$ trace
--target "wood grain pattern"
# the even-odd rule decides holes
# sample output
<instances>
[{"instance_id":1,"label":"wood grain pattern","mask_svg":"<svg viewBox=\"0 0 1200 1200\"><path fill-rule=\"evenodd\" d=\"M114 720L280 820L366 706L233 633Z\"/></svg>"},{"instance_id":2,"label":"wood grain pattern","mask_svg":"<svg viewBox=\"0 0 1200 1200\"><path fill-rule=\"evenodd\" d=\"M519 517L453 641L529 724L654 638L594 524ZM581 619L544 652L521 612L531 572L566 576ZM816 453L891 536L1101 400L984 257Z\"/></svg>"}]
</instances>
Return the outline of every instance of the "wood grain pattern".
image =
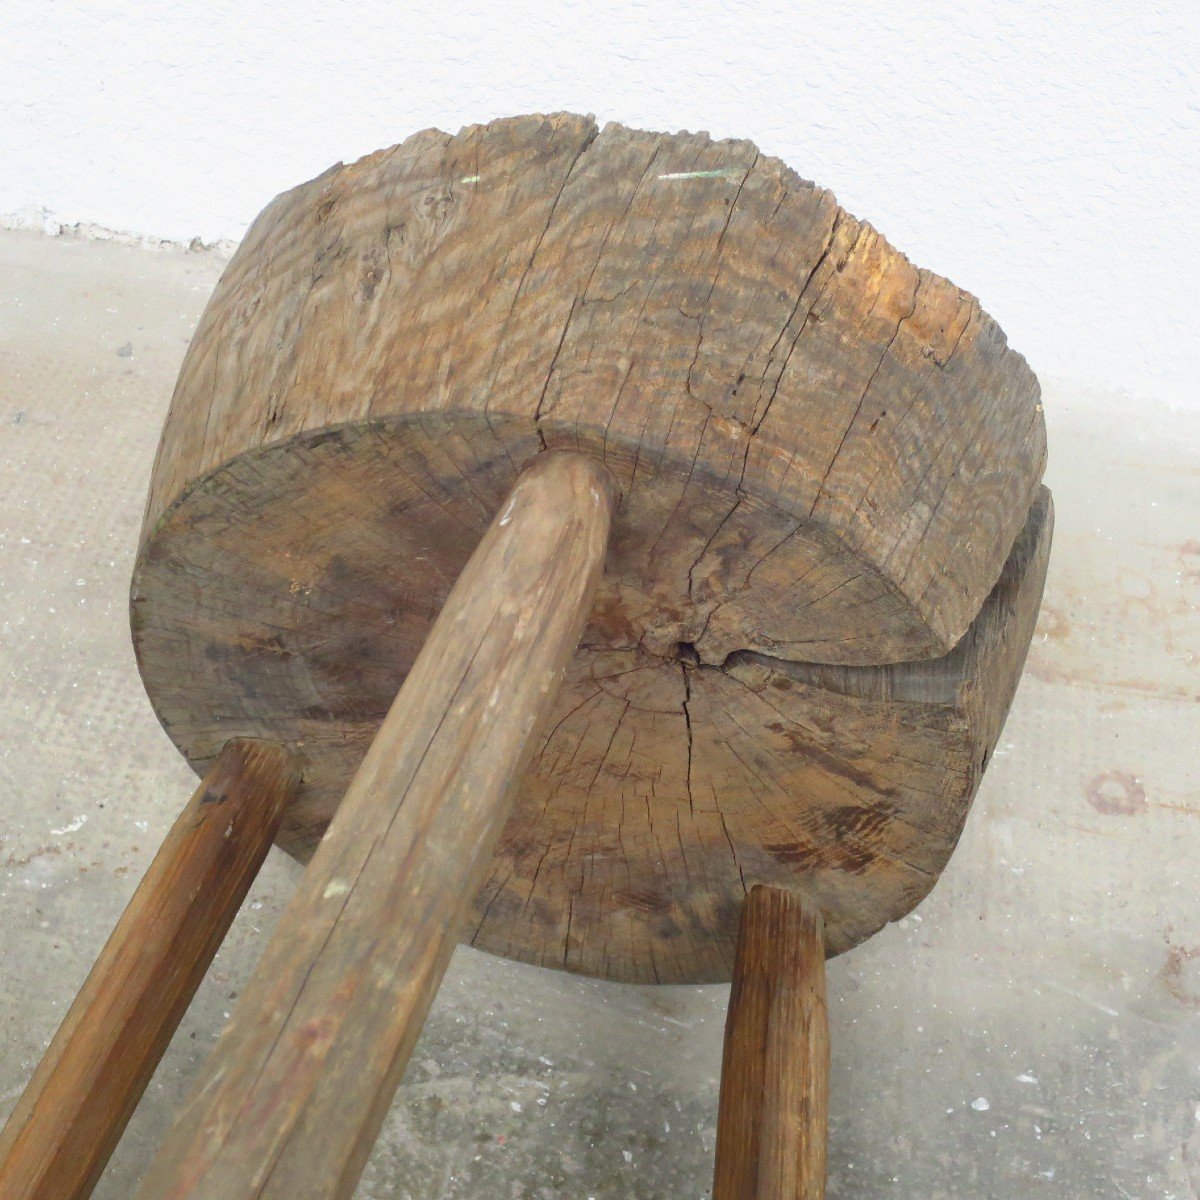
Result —
<instances>
[{"instance_id":1,"label":"wood grain pattern","mask_svg":"<svg viewBox=\"0 0 1200 1200\"><path fill-rule=\"evenodd\" d=\"M826 913L830 951L839 954L910 911L930 891L955 845L1016 687L1040 603L1051 543L1052 503L1043 490L999 582L958 648L938 660L879 668L839 668L744 652L718 667L636 651L595 650L572 661L543 742L528 772L463 936L480 948L532 963L599 977L649 983L729 981L738 917L746 889L755 883L803 883ZM296 740L311 778L280 833L284 847L305 861L378 725L371 715L324 730L321 720L280 711L265 728ZM358 686L361 709L386 711L388 688L399 686L398 672L351 656L344 665L343 690ZM330 630L330 668L347 644Z\"/></svg>"},{"instance_id":2,"label":"wood grain pattern","mask_svg":"<svg viewBox=\"0 0 1200 1200\"><path fill-rule=\"evenodd\" d=\"M7 1200L81 1200L90 1194L269 849L285 805L299 784L296 762L281 746L242 740L227 745L168 834L0 1135L0 1194Z\"/></svg>"},{"instance_id":3,"label":"wood grain pattern","mask_svg":"<svg viewBox=\"0 0 1200 1200\"><path fill-rule=\"evenodd\" d=\"M718 1118L713 1200L822 1200L825 1195L830 1056L825 977L825 952L821 914L798 894L781 889L758 886L748 894L742 916L725 1035Z\"/></svg>"},{"instance_id":4,"label":"wood grain pattern","mask_svg":"<svg viewBox=\"0 0 1200 1200\"><path fill-rule=\"evenodd\" d=\"M955 846L1016 688L1040 603L1051 542L1052 504L1043 490L998 583L958 648L939 660L880 668L848 668L790 662L751 652L735 654L721 667L615 651L572 663L550 734L530 770L476 904L473 944L510 957L598 976L647 982L728 981L743 894L756 883L800 886L825 914L828 950L839 954L910 911L932 888Z\"/></svg>"},{"instance_id":5,"label":"wood grain pattern","mask_svg":"<svg viewBox=\"0 0 1200 1200\"><path fill-rule=\"evenodd\" d=\"M517 468L540 446L576 448L603 459L621 483L622 505L607 591L637 640L661 649L692 641L707 664L741 648L812 661L875 663L944 654L960 639L998 575L1022 523L1044 464L1044 432L1035 377L971 296L908 261L825 192L745 141L712 142L705 134L656 134L563 114L501 120L451 136L432 130L280 195L255 222L211 299L182 369L152 483L144 534L151 543L165 536L158 524L213 469L249 452L254 462L201 487L253 512L288 502L319 514L287 454L262 456L262 448L348 426L417 445L442 485L430 499L465 491L509 458ZM421 443L430 428L441 443L432 455Z\"/></svg>"},{"instance_id":6,"label":"wood grain pattern","mask_svg":"<svg viewBox=\"0 0 1200 1200\"><path fill-rule=\"evenodd\" d=\"M999 656L954 657L1030 516L1046 445L1036 379L971 296L913 265L820 189L748 143L644 132L561 114L504 120L449 136L432 130L283 194L257 220L217 288L186 356L156 462L130 604L143 680L166 731L199 770L232 734L279 738L302 756L305 783L281 830L280 845L303 861L311 855L458 575L520 471L547 447L572 449L606 465L620 488L604 578L542 746L477 904L473 943L502 954L619 980L727 980L744 886L819 873L834 949L844 949L911 907L928 890L954 842L991 735L963 705L972 690L1010 697L1013 664ZM900 661L943 663L942 699L895 707L843 691L817 665L867 671ZM1041 583L1033 560L1022 593L998 605L1015 630L1030 631ZM879 682L916 677L888 666Z\"/></svg>"},{"instance_id":7,"label":"wood grain pattern","mask_svg":"<svg viewBox=\"0 0 1200 1200\"><path fill-rule=\"evenodd\" d=\"M613 494L605 468L580 455L550 454L525 472L461 576L300 884L187 1106L145 1178L140 1194L146 1200L343 1200L350 1197L452 952L463 918L507 815L510 802L590 608L603 562Z\"/></svg>"}]
</instances>

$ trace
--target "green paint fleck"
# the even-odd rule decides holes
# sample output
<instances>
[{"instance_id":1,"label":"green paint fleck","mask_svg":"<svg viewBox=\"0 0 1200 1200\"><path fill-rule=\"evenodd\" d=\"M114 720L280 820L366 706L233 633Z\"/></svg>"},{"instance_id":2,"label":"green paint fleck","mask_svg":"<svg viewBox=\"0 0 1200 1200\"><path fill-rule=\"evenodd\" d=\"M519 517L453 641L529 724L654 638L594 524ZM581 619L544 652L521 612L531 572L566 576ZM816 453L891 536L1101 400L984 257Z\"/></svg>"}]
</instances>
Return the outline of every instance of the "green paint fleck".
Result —
<instances>
[{"instance_id":1,"label":"green paint fleck","mask_svg":"<svg viewBox=\"0 0 1200 1200\"><path fill-rule=\"evenodd\" d=\"M685 180L707 178L719 178L734 179L742 177L743 173L739 168L718 169L684 172L660 174L657 179L664 180Z\"/></svg>"}]
</instances>

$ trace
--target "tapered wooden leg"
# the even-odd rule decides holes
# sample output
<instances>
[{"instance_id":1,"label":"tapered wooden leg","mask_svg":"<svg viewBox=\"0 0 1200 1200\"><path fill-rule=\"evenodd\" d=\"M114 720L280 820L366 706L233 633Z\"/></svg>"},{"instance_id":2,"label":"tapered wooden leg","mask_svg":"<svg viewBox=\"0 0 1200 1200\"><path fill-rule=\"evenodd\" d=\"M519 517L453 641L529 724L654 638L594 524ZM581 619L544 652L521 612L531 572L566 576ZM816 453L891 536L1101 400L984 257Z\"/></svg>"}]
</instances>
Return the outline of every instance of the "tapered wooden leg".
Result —
<instances>
[{"instance_id":1,"label":"tapered wooden leg","mask_svg":"<svg viewBox=\"0 0 1200 1200\"><path fill-rule=\"evenodd\" d=\"M778 888L757 886L747 896L741 919L726 1029L720 1093L713 1200L822 1200L825 1193L829 1058L822 918L799 895Z\"/></svg>"},{"instance_id":2,"label":"tapered wooden leg","mask_svg":"<svg viewBox=\"0 0 1200 1200\"><path fill-rule=\"evenodd\" d=\"M0 1196L7 1200L77 1200L90 1194L271 845L284 808L298 783L294 762L283 747L239 739L227 745L172 828L109 939L0 1136Z\"/></svg>"},{"instance_id":3,"label":"tapered wooden leg","mask_svg":"<svg viewBox=\"0 0 1200 1200\"><path fill-rule=\"evenodd\" d=\"M612 495L606 470L578 454L544 454L522 476L460 577L350 787L192 1096L142 1183L143 1200L344 1200L351 1197L511 807L511 800L590 609L605 554Z\"/></svg>"}]
</instances>

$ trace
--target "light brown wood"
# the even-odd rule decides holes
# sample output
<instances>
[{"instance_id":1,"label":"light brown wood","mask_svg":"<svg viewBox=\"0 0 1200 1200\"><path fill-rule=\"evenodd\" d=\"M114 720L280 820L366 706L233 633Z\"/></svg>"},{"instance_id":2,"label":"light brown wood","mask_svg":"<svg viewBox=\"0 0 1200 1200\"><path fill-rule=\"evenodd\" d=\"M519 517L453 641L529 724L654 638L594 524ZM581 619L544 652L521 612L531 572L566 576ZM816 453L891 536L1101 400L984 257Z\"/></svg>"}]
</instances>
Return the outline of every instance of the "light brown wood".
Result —
<instances>
[{"instance_id":1,"label":"light brown wood","mask_svg":"<svg viewBox=\"0 0 1200 1200\"><path fill-rule=\"evenodd\" d=\"M624 501L606 594L609 644L643 643L665 651L686 640L712 665L739 648L806 660L872 664L946 653L960 638L996 579L1028 509L1044 463L1044 432L1035 377L970 295L908 261L825 192L747 142L639 131L570 114L511 118L450 135L431 130L282 194L257 219L223 277L189 348L153 475L145 540L207 567L211 530L178 528L217 505L244 515L296 503L305 519L331 520L342 458L397 459L409 469L378 498L404 526L446 507L478 529L480 489L487 495L541 444L601 456L621 483ZM266 604L285 549L316 604L338 594L331 548L291 538L241 586ZM355 540L372 536L373 506L354 505ZM454 544L418 576L436 588ZM413 462L435 486L422 497L412 496ZM206 479L209 472L247 453L253 459ZM387 590L394 572L372 573L372 585ZM233 589L204 597L212 612Z\"/></svg>"},{"instance_id":2,"label":"light brown wood","mask_svg":"<svg viewBox=\"0 0 1200 1200\"><path fill-rule=\"evenodd\" d=\"M1043 491L992 595L956 650L940 659L877 669L795 663L752 652L736 653L719 668L685 659L670 665L638 652L608 652L583 668L577 658L563 688L551 731L530 770L475 907L473 944L511 957L593 975L652 983L729 980L743 894L756 882L801 887L825 913L828 951L839 954L908 912L928 894L953 851L1017 685L1040 603L1051 541L1052 505Z\"/></svg>"},{"instance_id":3,"label":"light brown wood","mask_svg":"<svg viewBox=\"0 0 1200 1200\"><path fill-rule=\"evenodd\" d=\"M260 215L214 293L185 360L156 462L132 596L134 638L144 682L166 730L200 770L231 731L282 740L303 757L305 786L281 829L280 844L303 862L312 854L461 569L521 469L546 447L572 449L606 465L621 489L606 570L587 628L467 930L474 945L524 960L619 980L678 982L728 979L740 902L748 884L813 878L838 952L910 909L932 886L953 845L1031 632L1045 557L1023 558L998 601L987 600L1037 497L1046 441L1035 377L970 295L912 264L822 190L747 143L639 131L560 113L500 121L452 136L431 131L283 194ZM972 656L953 650L986 627L1006 649ZM967 707L970 693L989 697L990 715Z\"/></svg>"},{"instance_id":4,"label":"light brown wood","mask_svg":"<svg viewBox=\"0 0 1200 1200\"><path fill-rule=\"evenodd\" d=\"M270 847L284 807L299 783L295 760L280 746L238 739L224 748L164 841L0 1135L0 1195L6 1200L81 1200L92 1191Z\"/></svg>"},{"instance_id":5,"label":"light brown wood","mask_svg":"<svg viewBox=\"0 0 1200 1200\"><path fill-rule=\"evenodd\" d=\"M509 810L510 801L588 614L603 562L612 500L611 482L603 467L580 455L548 454L524 473L459 579L282 919L200 1082L142 1184L143 1200L343 1200L351 1195L452 951L465 913Z\"/></svg>"},{"instance_id":6,"label":"light brown wood","mask_svg":"<svg viewBox=\"0 0 1200 1200\"><path fill-rule=\"evenodd\" d=\"M725 1036L718 1118L713 1200L823 1200L825 1193L830 1055L825 980L825 952L821 914L799 895L782 889L758 886L748 894L741 919Z\"/></svg>"}]
</instances>

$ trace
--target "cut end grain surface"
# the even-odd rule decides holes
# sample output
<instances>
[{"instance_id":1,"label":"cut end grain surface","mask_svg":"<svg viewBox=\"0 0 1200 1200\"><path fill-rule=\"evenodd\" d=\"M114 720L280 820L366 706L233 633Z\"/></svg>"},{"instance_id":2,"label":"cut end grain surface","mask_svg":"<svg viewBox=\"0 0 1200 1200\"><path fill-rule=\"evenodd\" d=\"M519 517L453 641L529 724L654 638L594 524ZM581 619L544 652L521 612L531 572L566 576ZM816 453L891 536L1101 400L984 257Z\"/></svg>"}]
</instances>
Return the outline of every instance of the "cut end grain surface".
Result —
<instances>
[{"instance_id":1,"label":"cut end grain surface","mask_svg":"<svg viewBox=\"0 0 1200 1200\"><path fill-rule=\"evenodd\" d=\"M541 856L546 840L520 821L550 786L536 766L479 905L475 944L539 962L616 978L726 978L743 881L808 869L826 834L796 769L750 789L766 763L704 758L708 738L799 763L821 739L846 778L848 750L878 733L847 708L819 738L810 725L789 750L793 715L770 715L742 678L758 660L853 669L947 658L979 614L1034 503L1046 451L1036 378L971 296L912 264L825 192L746 142L644 132L562 114L513 118L449 135L432 130L280 195L256 221L213 296L184 363L155 467L131 605L142 677L166 729L199 767L235 732L286 740L305 758L305 786L280 835L286 850L309 856L462 567L521 469L545 449L574 449L604 462L620 488L604 580L539 763L569 779L557 793L572 857L593 820L604 827L582 861L555 862L559 885L504 872ZM884 904L847 869L830 864L860 901L830 940L843 949L923 896L950 849L944 843L903 858ZM903 787L876 822L903 827L909 806ZM842 783L845 809L877 786L866 777ZM954 800L934 824L957 831L965 804ZM568 767L559 754L564 736L579 744ZM588 761L596 782L574 780ZM624 809L621 838L609 807Z\"/></svg>"}]
</instances>

